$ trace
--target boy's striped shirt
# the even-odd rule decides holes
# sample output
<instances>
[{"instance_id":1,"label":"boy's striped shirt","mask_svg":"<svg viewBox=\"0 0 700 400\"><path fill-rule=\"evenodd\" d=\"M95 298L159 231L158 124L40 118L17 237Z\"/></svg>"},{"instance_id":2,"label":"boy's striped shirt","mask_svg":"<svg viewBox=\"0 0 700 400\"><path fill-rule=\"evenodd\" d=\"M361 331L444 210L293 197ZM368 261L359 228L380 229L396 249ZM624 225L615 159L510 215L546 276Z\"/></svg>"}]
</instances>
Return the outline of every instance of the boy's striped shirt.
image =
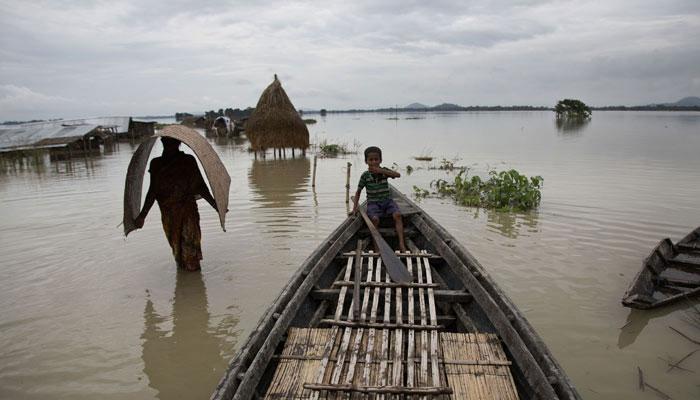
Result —
<instances>
[{"instance_id":1,"label":"boy's striped shirt","mask_svg":"<svg viewBox=\"0 0 700 400\"><path fill-rule=\"evenodd\" d=\"M389 188L387 176L380 174L375 174L365 171L361 176L358 185L358 191L360 191L364 188L366 188L367 194L367 202L373 202L382 201L391 198L391 193Z\"/></svg>"}]
</instances>

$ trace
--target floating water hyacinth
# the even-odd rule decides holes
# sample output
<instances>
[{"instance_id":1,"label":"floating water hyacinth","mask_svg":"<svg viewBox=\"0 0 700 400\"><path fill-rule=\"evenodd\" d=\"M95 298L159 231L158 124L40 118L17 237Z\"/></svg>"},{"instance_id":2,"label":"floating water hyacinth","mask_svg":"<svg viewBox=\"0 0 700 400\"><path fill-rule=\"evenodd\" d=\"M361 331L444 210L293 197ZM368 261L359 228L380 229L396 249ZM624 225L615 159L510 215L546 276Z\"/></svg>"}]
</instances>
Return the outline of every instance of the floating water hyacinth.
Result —
<instances>
[{"instance_id":1,"label":"floating water hyacinth","mask_svg":"<svg viewBox=\"0 0 700 400\"><path fill-rule=\"evenodd\" d=\"M451 198L458 204L466 206L473 206L509 210L515 209L525 211L537 207L541 200L541 188L543 184L543 178L539 176L528 177L513 169L498 172L494 170L489 171L489 178L485 180L478 176L469 177L466 170L460 171L451 183L442 178L432 181L430 185L434 192L414 186L414 195L418 198L424 198L433 196L442 198L447 197Z\"/></svg>"}]
</instances>

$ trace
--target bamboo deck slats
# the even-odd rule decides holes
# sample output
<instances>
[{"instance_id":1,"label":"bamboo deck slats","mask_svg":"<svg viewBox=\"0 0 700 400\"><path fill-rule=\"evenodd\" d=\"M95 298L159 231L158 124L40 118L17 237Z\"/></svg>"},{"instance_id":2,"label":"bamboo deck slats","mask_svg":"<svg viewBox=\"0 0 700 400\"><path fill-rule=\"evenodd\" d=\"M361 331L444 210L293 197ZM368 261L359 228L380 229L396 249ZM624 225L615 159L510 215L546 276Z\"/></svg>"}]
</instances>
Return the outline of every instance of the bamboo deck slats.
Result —
<instances>
[{"instance_id":1,"label":"bamboo deck slats","mask_svg":"<svg viewBox=\"0 0 700 400\"><path fill-rule=\"evenodd\" d=\"M288 337L273 379L268 390L266 399L309 399L313 391L303 388L304 382L312 382L316 379L323 360L323 356L327 343L334 341L333 334L338 332L334 329L323 329L289 328Z\"/></svg>"},{"instance_id":2,"label":"bamboo deck slats","mask_svg":"<svg viewBox=\"0 0 700 400\"><path fill-rule=\"evenodd\" d=\"M454 391L452 397L456 399L483 400L489 399L512 400L518 400L517 393L513 379L509 369L509 363L502 349L498 338L493 334L452 333L442 332L440 336L444 360L443 364L449 385Z\"/></svg>"},{"instance_id":3,"label":"bamboo deck slats","mask_svg":"<svg viewBox=\"0 0 700 400\"><path fill-rule=\"evenodd\" d=\"M496 336L491 334L443 332L445 327L438 324L435 291L440 285L434 282L430 262L432 256L424 252L407 254L402 257L412 278L412 284L394 285L382 265L382 259L372 252L356 254L348 258L342 280L335 283L339 288L336 309L332 319L320 320L332 328L290 328L282 354L276 357L279 363L264 398L269 399L449 399L498 399L509 400L518 398L510 371L510 362L506 357ZM362 279L359 299L349 288L358 276ZM358 315L355 302L361 306Z\"/></svg>"}]
</instances>

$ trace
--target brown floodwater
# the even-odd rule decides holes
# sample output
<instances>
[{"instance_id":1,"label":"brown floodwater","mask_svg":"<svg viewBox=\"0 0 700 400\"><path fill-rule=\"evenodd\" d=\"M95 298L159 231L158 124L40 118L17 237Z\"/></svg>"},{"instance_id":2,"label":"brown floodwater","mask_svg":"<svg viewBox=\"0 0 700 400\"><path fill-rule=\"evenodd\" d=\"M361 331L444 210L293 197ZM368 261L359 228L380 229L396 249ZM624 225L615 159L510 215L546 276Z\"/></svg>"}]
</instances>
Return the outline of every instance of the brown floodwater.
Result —
<instances>
[{"instance_id":1,"label":"brown floodwater","mask_svg":"<svg viewBox=\"0 0 700 400\"><path fill-rule=\"evenodd\" d=\"M254 160L244 140L211 140L232 176L227 232L221 231L216 213L201 201L204 258L202 274L177 273L154 206L144 228L125 239L120 228L125 171L136 144L122 143L98 157L55 162L41 155L24 162L2 159L0 171L0 399L149 399L208 398L234 353L303 260L345 217L345 167L351 161L353 187L364 165L361 155L319 159L316 189L311 188L312 158ZM655 244L667 236L676 241L700 224L700 113L597 112L586 126L557 126L550 112L486 112L407 115L351 114L328 116L309 126L312 141L328 140L362 147L379 144L384 150L384 165L396 164L404 176L393 183L407 194L414 185L427 188L432 180L452 176L447 172L428 168L446 158L471 168L470 173L484 175L489 168L515 168L525 174L544 176L541 207L528 213L500 212L458 206L446 200L426 199L420 204L478 258L538 331L586 399L655 399L654 392L637 390L637 366L643 369L648 382L676 399L699 399L700 351L682 363L689 371L668 371L664 358L677 361L697 347L668 328L672 326L700 340L700 330L688 322L691 306L685 303L655 311L633 311L620 305L621 296ZM433 162L414 161L417 155L432 155Z\"/></svg>"}]
</instances>

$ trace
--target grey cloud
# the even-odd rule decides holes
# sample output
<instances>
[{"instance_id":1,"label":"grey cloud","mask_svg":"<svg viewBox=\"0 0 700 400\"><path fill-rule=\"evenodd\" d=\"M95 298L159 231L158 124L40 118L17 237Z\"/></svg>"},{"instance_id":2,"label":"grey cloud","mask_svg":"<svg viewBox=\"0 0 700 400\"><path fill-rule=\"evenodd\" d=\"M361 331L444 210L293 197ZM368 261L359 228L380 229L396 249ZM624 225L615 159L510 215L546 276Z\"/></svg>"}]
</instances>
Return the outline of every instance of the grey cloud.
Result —
<instances>
[{"instance_id":1,"label":"grey cloud","mask_svg":"<svg viewBox=\"0 0 700 400\"><path fill-rule=\"evenodd\" d=\"M535 0L513 1L330 1L322 3L277 1L250 2L134 1L118 2L53 1L44 3L5 1L0 19L0 85L13 85L41 96L26 95L22 104L36 103L32 117L42 118L53 112L72 112L75 117L88 114L142 114L253 105L275 72L279 74L297 108L340 108L393 105L419 101L427 103L452 102L464 104L550 104L562 94L586 97L596 104L637 104L699 94L700 77L697 71L700 37L700 2L680 0L660 3L648 0L593 3ZM47 104L46 98L70 98L73 103ZM0 119L12 119L16 110L0 109Z\"/></svg>"}]
</instances>

